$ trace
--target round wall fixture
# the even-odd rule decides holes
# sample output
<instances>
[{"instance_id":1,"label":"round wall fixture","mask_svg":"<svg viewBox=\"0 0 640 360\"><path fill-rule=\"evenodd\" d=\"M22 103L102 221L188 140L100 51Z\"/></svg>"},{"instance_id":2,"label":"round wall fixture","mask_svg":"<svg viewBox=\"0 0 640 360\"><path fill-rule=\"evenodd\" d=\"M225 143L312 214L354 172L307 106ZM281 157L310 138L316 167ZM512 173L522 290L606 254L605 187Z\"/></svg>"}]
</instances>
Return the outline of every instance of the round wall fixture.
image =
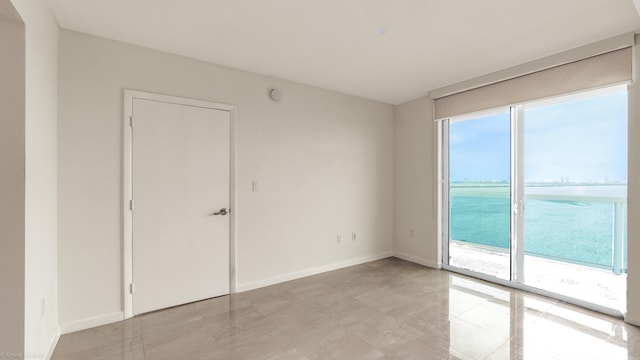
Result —
<instances>
[{"instance_id":1,"label":"round wall fixture","mask_svg":"<svg viewBox=\"0 0 640 360\"><path fill-rule=\"evenodd\" d=\"M269 96L272 100L277 102L278 101L280 100L282 95L280 91L277 89L274 88L269 90Z\"/></svg>"}]
</instances>

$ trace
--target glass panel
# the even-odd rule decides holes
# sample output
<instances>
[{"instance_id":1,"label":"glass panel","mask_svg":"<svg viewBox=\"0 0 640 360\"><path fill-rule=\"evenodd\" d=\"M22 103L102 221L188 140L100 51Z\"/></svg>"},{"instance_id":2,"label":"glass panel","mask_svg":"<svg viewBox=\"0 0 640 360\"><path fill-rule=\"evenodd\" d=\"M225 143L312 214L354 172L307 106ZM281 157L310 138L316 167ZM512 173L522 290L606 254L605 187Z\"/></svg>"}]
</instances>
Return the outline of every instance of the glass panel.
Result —
<instances>
[{"instance_id":1,"label":"glass panel","mask_svg":"<svg viewBox=\"0 0 640 360\"><path fill-rule=\"evenodd\" d=\"M627 95L625 89L611 90L526 105L524 117L525 214L524 221L524 283L533 286L615 309L624 309L625 293L626 203L627 155Z\"/></svg>"},{"instance_id":2,"label":"glass panel","mask_svg":"<svg viewBox=\"0 0 640 360\"><path fill-rule=\"evenodd\" d=\"M505 279L510 279L510 113L506 110L501 112L469 119L452 119L449 128L449 264L461 268L483 273Z\"/></svg>"}]
</instances>

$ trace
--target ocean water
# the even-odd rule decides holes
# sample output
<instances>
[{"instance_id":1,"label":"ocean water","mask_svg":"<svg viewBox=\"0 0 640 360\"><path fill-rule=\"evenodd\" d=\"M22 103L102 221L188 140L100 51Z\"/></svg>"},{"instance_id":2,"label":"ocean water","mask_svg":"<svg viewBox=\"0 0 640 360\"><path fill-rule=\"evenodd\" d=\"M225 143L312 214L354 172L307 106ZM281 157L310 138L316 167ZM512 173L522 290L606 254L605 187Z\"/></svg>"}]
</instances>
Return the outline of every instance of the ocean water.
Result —
<instances>
[{"instance_id":1,"label":"ocean water","mask_svg":"<svg viewBox=\"0 0 640 360\"><path fill-rule=\"evenodd\" d=\"M525 252L532 255L561 259L603 267L612 267L613 201L606 198L611 195L623 195L627 187L621 186L608 188L593 186L587 187L555 186L550 188L525 189L525 195L530 193L535 196L525 196L525 228L524 232ZM473 184L464 183L450 185L450 239L508 249L510 236L510 192L508 184ZM626 255L626 215L624 245ZM607 196L593 196L607 193Z\"/></svg>"}]
</instances>

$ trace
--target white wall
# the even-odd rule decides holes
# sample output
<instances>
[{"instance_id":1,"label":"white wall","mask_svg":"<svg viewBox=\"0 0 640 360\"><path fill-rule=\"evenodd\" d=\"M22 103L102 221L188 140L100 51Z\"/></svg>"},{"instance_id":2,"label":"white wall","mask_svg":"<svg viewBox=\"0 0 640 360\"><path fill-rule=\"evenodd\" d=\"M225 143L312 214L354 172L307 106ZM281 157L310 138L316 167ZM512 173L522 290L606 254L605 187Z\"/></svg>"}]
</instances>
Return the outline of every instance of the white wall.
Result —
<instances>
[{"instance_id":1,"label":"white wall","mask_svg":"<svg viewBox=\"0 0 640 360\"><path fill-rule=\"evenodd\" d=\"M432 267L440 267L440 253L437 235L437 137L437 125L432 118L433 100L423 97L394 107L394 251L396 256Z\"/></svg>"},{"instance_id":2,"label":"white wall","mask_svg":"<svg viewBox=\"0 0 640 360\"><path fill-rule=\"evenodd\" d=\"M122 171L122 122L123 88L233 104L237 106L237 209L237 282L241 290L315 271L339 263L391 254L393 213L393 106L236 70L74 32L62 31L60 36L59 97L59 265L60 321L63 331L112 320L121 315ZM282 100L276 103L267 98L270 86L282 90ZM259 182L259 192L251 193L252 180ZM357 232L357 242L350 241L351 232ZM335 244L337 234L342 235L342 245Z\"/></svg>"},{"instance_id":3,"label":"white wall","mask_svg":"<svg viewBox=\"0 0 640 360\"><path fill-rule=\"evenodd\" d=\"M11 0L25 23L26 40L25 145L25 241L25 258L24 341L25 353L35 358L43 357L51 350L58 335L57 302L58 298L57 287L57 118L57 97L58 25L44 0ZM43 298L45 303L44 315L41 316L41 302Z\"/></svg>"},{"instance_id":4,"label":"white wall","mask_svg":"<svg viewBox=\"0 0 640 360\"><path fill-rule=\"evenodd\" d=\"M633 63L633 83L629 88L628 144L628 176L627 231L628 250L627 259L628 265L627 284L627 321L640 326L640 283L640 223L636 220L640 219L640 143L637 139L640 139L640 48L636 45L633 49L634 56ZM640 37L636 36L637 45Z\"/></svg>"},{"instance_id":5,"label":"white wall","mask_svg":"<svg viewBox=\"0 0 640 360\"><path fill-rule=\"evenodd\" d=\"M3 167L0 171L0 245L0 358L23 353L24 347L24 240L25 226L24 147L25 138L24 101L24 25L19 16L8 0L0 0L0 64L0 163Z\"/></svg>"}]
</instances>

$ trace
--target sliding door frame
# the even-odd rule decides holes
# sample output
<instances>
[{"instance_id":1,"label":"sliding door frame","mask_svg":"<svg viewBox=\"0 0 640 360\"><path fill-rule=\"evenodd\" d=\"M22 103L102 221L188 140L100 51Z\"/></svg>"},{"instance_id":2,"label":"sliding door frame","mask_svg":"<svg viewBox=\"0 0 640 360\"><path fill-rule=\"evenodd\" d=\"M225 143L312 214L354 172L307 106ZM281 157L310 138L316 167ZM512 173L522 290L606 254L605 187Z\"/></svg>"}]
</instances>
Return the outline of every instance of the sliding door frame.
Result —
<instances>
[{"instance_id":1,"label":"sliding door frame","mask_svg":"<svg viewBox=\"0 0 640 360\"><path fill-rule=\"evenodd\" d=\"M524 105L510 106L511 124L510 132L511 136L511 206L510 210L511 218L511 235L510 239L511 259L511 281L517 283L524 283L524 175Z\"/></svg>"},{"instance_id":2,"label":"sliding door frame","mask_svg":"<svg viewBox=\"0 0 640 360\"><path fill-rule=\"evenodd\" d=\"M440 174L441 184L440 189L441 203L439 212L441 213L440 225L442 228L441 234L442 238L441 240L442 256L441 263L445 266L449 266L450 257L449 252L450 226L450 211L449 166L449 133L450 119L445 120L440 122L439 121L440 135L439 141L440 145L439 154L440 152Z\"/></svg>"},{"instance_id":3,"label":"sliding door frame","mask_svg":"<svg viewBox=\"0 0 640 360\"><path fill-rule=\"evenodd\" d=\"M511 171L510 180L510 226L510 255L511 265L510 280L508 280L450 265L449 245L450 237L450 184L449 163L450 155L449 132L451 119L449 118L439 121L438 158L440 184L439 189L440 205L439 209L440 215L441 239L440 243L442 252L442 269L476 278L508 287L555 299L623 319L625 315L623 311L596 304L550 291L530 286L524 284L524 192L525 188L524 179L524 152L525 148L524 127L524 103L510 106Z\"/></svg>"},{"instance_id":4,"label":"sliding door frame","mask_svg":"<svg viewBox=\"0 0 640 360\"><path fill-rule=\"evenodd\" d=\"M438 156L440 187L439 191L440 203L440 223L441 229L440 233L441 239L440 241L442 258L441 259L442 267L448 270L453 269L467 270L450 265L449 243L450 239L450 170L449 166L450 154L450 150L449 141L451 117L438 122L439 145ZM524 117L515 115L515 110L517 107L522 114L524 106L505 106L494 110L509 108L510 124L510 177L509 181L510 193L510 228L509 255L510 261L509 282L517 278L515 273L517 267L513 267L514 261L520 261L522 264L523 253L518 256L515 252L515 247L513 241L517 233L514 233L516 216L514 214L514 187L516 176L518 176L524 185L524 170L515 172L514 144L516 144L514 131L513 131L518 121ZM523 216L518 216L521 225L516 229L523 234ZM520 244L518 248L524 249L522 242L523 235L519 234L516 238L520 239ZM475 113L480 117L484 114L493 112L492 110L488 110ZM484 274L490 279L505 280L500 278ZM460 118L473 120L468 115L464 115ZM519 190L519 194L523 194L523 190ZM469 271L471 275L477 272ZM518 128L524 129L523 125ZM520 203L523 204L522 197ZM522 274L518 278L522 279ZM522 144L522 140L518 143Z\"/></svg>"}]
</instances>

